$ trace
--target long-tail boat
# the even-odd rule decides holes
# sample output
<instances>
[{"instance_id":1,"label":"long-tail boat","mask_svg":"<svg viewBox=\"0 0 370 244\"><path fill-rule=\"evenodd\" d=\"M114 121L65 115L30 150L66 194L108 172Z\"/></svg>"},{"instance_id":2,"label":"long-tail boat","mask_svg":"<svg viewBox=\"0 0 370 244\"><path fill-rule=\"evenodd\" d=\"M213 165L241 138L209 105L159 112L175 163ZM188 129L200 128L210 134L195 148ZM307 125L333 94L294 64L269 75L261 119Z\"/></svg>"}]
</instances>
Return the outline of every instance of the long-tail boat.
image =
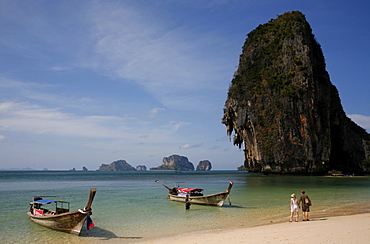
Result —
<instances>
[{"instance_id":1,"label":"long-tail boat","mask_svg":"<svg viewBox=\"0 0 370 244\"><path fill-rule=\"evenodd\" d=\"M226 191L214 194L208 195L203 195L203 189L199 188L180 187L176 184L175 187L171 188L160 182L157 179L155 182L162 185L169 191L168 196L170 200L181 202L186 202L187 199L189 199L191 204L195 204L222 207L224 203L227 198L229 199L229 203L231 204L230 196L230 192L233 185L233 181L230 181L228 189Z\"/></svg>"},{"instance_id":2,"label":"long-tail boat","mask_svg":"<svg viewBox=\"0 0 370 244\"><path fill-rule=\"evenodd\" d=\"M92 211L91 207L94 197L96 193L96 188L91 188L89 198L87 204L85 208L74 211L69 210L70 203L65 201L58 201L55 196L38 196L34 197L32 202L30 202L30 209L27 213L31 220L36 223L48 228L69 233L79 235L81 231L83 224L87 221L87 230L94 225L90 217L92 215ZM48 199L53 198L55 199Z\"/></svg>"}]
</instances>

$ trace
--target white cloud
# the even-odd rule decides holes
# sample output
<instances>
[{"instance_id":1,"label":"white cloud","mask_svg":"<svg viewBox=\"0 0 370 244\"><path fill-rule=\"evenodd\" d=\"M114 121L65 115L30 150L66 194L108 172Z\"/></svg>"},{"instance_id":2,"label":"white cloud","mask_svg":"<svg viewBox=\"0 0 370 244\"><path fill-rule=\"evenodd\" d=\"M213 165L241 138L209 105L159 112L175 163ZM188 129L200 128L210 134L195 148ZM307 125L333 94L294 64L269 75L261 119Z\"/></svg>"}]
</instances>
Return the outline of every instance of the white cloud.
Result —
<instances>
[{"instance_id":1,"label":"white cloud","mask_svg":"<svg viewBox=\"0 0 370 244\"><path fill-rule=\"evenodd\" d=\"M187 149L198 148L203 144L185 144L183 145L182 145L178 148L181 149Z\"/></svg>"},{"instance_id":2,"label":"white cloud","mask_svg":"<svg viewBox=\"0 0 370 244\"><path fill-rule=\"evenodd\" d=\"M7 100L12 101L16 101L19 103L22 101L30 101L30 100L34 103L42 104L42 106L46 106L47 103L50 106L56 107L71 108L79 110L86 108L86 104L88 104L90 110L99 103L96 100L90 97L81 97L71 92L63 92L67 90L64 85L57 82L49 83L40 83L24 81L15 80L6 78L0 76L0 97L2 97L4 102Z\"/></svg>"},{"instance_id":3,"label":"white cloud","mask_svg":"<svg viewBox=\"0 0 370 244\"><path fill-rule=\"evenodd\" d=\"M4 135L0 135L0 141L5 140L5 136Z\"/></svg>"},{"instance_id":4,"label":"white cloud","mask_svg":"<svg viewBox=\"0 0 370 244\"><path fill-rule=\"evenodd\" d=\"M2 98L14 99L15 98L18 100L25 100L30 99L39 101L54 102L61 104L61 103L66 104L71 100L71 96L67 99L51 92L45 89L54 89L60 86L57 84L40 83L32 82L26 82L5 78L0 76L0 94Z\"/></svg>"},{"instance_id":5,"label":"white cloud","mask_svg":"<svg viewBox=\"0 0 370 244\"><path fill-rule=\"evenodd\" d=\"M178 131L178 130L181 126L188 125L189 123L177 121L170 121L170 127L174 129L174 131Z\"/></svg>"},{"instance_id":6,"label":"white cloud","mask_svg":"<svg viewBox=\"0 0 370 244\"><path fill-rule=\"evenodd\" d=\"M171 121L162 126L154 126L150 122L131 117L105 116L85 116L63 112L59 109L52 109L44 108L38 105L34 105L27 103L20 103L8 101L0 103L0 131L20 132L37 135L62 136L68 138L95 139L105 139L101 142L93 141L89 143L90 147L96 146L102 148L105 144L110 145L113 143L107 143L106 139L113 141L114 144L119 145L123 143L157 144L164 143L179 143L174 137L173 133L177 132L180 127L188 123L177 121Z\"/></svg>"},{"instance_id":7,"label":"white cloud","mask_svg":"<svg viewBox=\"0 0 370 244\"><path fill-rule=\"evenodd\" d=\"M149 112L149 116L147 117L151 118L155 117L158 113L159 111L163 111L166 109L157 107L153 109Z\"/></svg>"},{"instance_id":8,"label":"white cloud","mask_svg":"<svg viewBox=\"0 0 370 244\"><path fill-rule=\"evenodd\" d=\"M94 101L94 99L87 97L83 97L79 100L83 102L88 102L89 103Z\"/></svg>"},{"instance_id":9,"label":"white cloud","mask_svg":"<svg viewBox=\"0 0 370 244\"><path fill-rule=\"evenodd\" d=\"M64 71L72 69L69 67L58 66L55 66L50 68L52 69L50 70L55 71Z\"/></svg>"},{"instance_id":10,"label":"white cloud","mask_svg":"<svg viewBox=\"0 0 370 244\"><path fill-rule=\"evenodd\" d=\"M370 132L370 116L368 116L357 114L348 114L350 115L346 115L350 118L357 124L363 128L369 130Z\"/></svg>"},{"instance_id":11,"label":"white cloud","mask_svg":"<svg viewBox=\"0 0 370 244\"><path fill-rule=\"evenodd\" d=\"M43 134L69 136L74 136L92 138L119 138L124 136L123 132L124 132L123 122L121 118L110 116L78 116L73 114L63 113L55 109L48 109L35 105L31 105L26 103L4 102L0 104L0 129L10 131L20 131L37 134ZM109 129L113 125L115 129Z\"/></svg>"},{"instance_id":12,"label":"white cloud","mask_svg":"<svg viewBox=\"0 0 370 244\"><path fill-rule=\"evenodd\" d=\"M219 38L210 35L206 33L194 33L183 27L173 28L167 23L159 19L153 14L142 9L137 9L130 6L95 2L98 3L90 9L93 38L95 42L93 56L87 56L86 65L99 71L103 70L109 75L136 82L155 98L166 106L172 108L183 108L201 110L211 101L203 92L221 89L216 80L229 80L230 77L225 77L225 66L223 62L204 54L211 50Z\"/></svg>"},{"instance_id":13,"label":"white cloud","mask_svg":"<svg viewBox=\"0 0 370 244\"><path fill-rule=\"evenodd\" d=\"M0 76L0 87L2 87L4 89L22 90L28 90L36 88L40 88L49 87L52 85L47 84L43 84L32 82L26 82L18 81L6 78L7 77Z\"/></svg>"}]
</instances>

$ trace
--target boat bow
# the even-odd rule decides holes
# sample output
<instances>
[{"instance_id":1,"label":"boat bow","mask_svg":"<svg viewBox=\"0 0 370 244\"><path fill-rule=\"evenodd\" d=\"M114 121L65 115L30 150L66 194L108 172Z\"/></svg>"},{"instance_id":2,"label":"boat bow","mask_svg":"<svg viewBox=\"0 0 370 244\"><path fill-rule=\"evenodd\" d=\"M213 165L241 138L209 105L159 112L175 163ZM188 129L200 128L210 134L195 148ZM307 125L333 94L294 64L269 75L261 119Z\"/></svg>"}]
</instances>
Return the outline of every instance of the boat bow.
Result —
<instances>
[{"instance_id":1,"label":"boat bow","mask_svg":"<svg viewBox=\"0 0 370 244\"><path fill-rule=\"evenodd\" d=\"M88 225L88 229L93 226L93 224L89 216L92 212L91 206L96 192L96 188L91 188L89 198L87 204L85 208L74 211L69 211L69 202L53 200L45 199L42 197L35 197L33 202L31 202L31 209L27 213L32 221L45 227L52 229L69 233L79 235L83 225L86 220L91 221ZM51 211L44 208L41 206L51 203L55 203L55 211ZM64 207L58 207L57 203L68 204L68 208Z\"/></svg>"},{"instance_id":2,"label":"boat bow","mask_svg":"<svg viewBox=\"0 0 370 244\"><path fill-rule=\"evenodd\" d=\"M168 196L169 199L174 201L185 202L187 198L187 196L192 204L196 204L222 207L227 197L229 200L229 202L231 205L230 192L234 183L230 180L228 188L226 191L210 195L203 195L202 192L203 189L197 188L183 188L175 187L171 189L171 188L162 183L157 180L155 180L155 182L162 185L169 191Z\"/></svg>"}]
</instances>

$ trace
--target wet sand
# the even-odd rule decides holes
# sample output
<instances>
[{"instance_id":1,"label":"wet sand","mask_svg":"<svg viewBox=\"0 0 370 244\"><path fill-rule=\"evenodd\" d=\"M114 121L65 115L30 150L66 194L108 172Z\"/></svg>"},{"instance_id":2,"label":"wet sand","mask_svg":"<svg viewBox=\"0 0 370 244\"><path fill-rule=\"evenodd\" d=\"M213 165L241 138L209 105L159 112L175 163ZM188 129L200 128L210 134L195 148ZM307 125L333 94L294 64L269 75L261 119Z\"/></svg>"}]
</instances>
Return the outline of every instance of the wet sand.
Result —
<instances>
[{"instance_id":1,"label":"wet sand","mask_svg":"<svg viewBox=\"0 0 370 244\"><path fill-rule=\"evenodd\" d=\"M283 221L267 223L263 225L251 227L243 227L235 229L214 230L180 235L166 238L145 241L139 243L162 244L186 244L237 243L368 243L370 234L370 209L368 205L362 205L349 208L339 208L335 211L314 213L310 214L310 221L302 221L301 217L299 222L289 222L288 219Z\"/></svg>"}]
</instances>

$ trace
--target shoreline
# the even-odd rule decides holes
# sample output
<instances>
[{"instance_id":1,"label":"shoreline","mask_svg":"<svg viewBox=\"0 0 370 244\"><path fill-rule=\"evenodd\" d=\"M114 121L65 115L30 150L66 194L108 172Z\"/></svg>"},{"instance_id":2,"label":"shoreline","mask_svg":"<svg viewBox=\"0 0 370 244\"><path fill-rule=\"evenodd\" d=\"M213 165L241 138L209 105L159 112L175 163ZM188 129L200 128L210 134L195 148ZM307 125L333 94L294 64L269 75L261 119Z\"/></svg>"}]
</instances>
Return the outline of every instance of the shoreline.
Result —
<instances>
[{"instance_id":1,"label":"shoreline","mask_svg":"<svg viewBox=\"0 0 370 244\"><path fill-rule=\"evenodd\" d=\"M299 222L289 222L288 219L273 221L252 226L244 226L211 230L207 230L191 233L187 233L148 240L134 243L149 244L201 244L221 243L225 242L232 243L292 243L296 242L303 243L366 243L370 234L370 207L367 203L362 205L348 206L339 208L326 212L311 212L309 217L310 221L302 221L302 214L301 210Z\"/></svg>"},{"instance_id":2,"label":"shoreline","mask_svg":"<svg viewBox=\"0 0 370 244\"><path fill-rule=\"evenodd\" d=\"M231 243L294 243L356 243L367 243L370 232L369 223L370 225L370 213L361 214L342 216L337 216L325 218L316 218L306 222L291 222L273 224L254 227L248 227L231 230L214 231L209 233L201 233L191 234L156 240L144 242L150 244L201 244L222 243L226 242Z\"/></svg>"}]
</instances>

